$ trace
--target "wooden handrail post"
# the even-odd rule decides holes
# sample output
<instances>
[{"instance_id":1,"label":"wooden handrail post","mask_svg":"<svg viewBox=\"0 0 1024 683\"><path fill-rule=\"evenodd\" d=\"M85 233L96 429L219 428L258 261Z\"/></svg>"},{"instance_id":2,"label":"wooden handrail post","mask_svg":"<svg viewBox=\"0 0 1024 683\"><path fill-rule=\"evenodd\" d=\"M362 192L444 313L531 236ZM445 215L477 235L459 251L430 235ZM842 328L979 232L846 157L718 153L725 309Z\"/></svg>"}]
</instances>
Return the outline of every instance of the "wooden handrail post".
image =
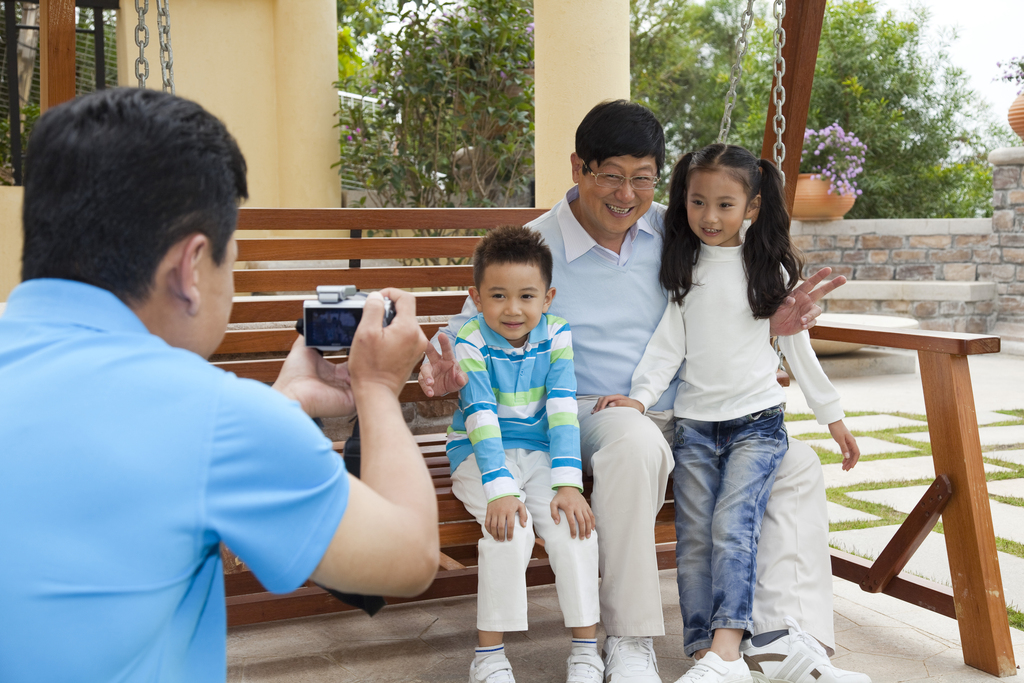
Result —
<instances>
[{"instance_id":1,"label":"wooden handrail post","mask_svg":"<svg viewBox=\"0 0 1024 683\"><path fill-rule=\"evenodd\" d=\"M41 61L40 65L41 81L41 112L75 97L76 89L76 39L75 0L40 0L40 41Z\"/></svg>"},{"instance_id":2,"label":"wooden handrail post","mask_svg":"<svg viewBox=\"0 0 1024 683\"><path fill-rule=\"evenodd\" d=\"M825 10L826 0L788 0L783 25L786 35L786 42L782 50L787 69L782 79L786 94L782 110L786 120L786 129L782 137L787 151L782 166L786 179L786 207L791 213L795 196L796 181L799 170L804 134L809 108L817 55ZM773 159L772 151L776 140L773 124L775 111L773 95L775 85L774 78L770 95L761 158Z\"/></svg>"},{"instance_id":3,"label":"wooden handrail post","mask_svg":"<svg viewBox=\"0 0 1024 683\"><path fill-rule=\"evenodd\" d=\"M934 464L936 476L946 475L952 484L954 493L942 516L954 598L965 663L996 676L1016 675L1014 657L995 542L967 356L919 350L920 367Z\"/></svg>"}]
</instances>

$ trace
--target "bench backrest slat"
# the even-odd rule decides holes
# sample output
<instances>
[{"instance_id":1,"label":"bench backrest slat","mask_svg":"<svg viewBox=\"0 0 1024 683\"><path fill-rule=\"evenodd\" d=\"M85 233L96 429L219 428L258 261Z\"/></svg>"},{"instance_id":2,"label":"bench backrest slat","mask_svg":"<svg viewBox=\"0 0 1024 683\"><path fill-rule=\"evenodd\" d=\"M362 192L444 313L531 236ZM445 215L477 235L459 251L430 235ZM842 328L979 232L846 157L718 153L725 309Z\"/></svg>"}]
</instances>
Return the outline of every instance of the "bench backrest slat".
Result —
<instances>
[{"instance_id":1,"label":"bench backrest slat","mask_svg":"<svg viewBox=\"0 0 1024 683\"><path fill-rule=\"evenodd\" d=\"M235 291L255 293L315 292L318 285L354 285L360 289L381 289L387 287L414 288L449 287L465 288L473 284L472 265L438 266L403 266L388 268L269 269L246 269L234 271Z\"/></svg>"},{"instance_id":2,"label":"bench backrest slat","mask_svg":"<svg viewBox=\"0 0 1024 683\"><path fill-rule=\"evenodd\" d=\"M233 305L230 323L241 323L294 321L302 317L303 299L310 296L278 297L245 297L237 297ZM464 290L444 292L416 292L417 314L421 316L450 315L460 312L467 295Z\"/></svg>"},{"instance_id":3,"label":"bench backrest slat","mask_svg":"<svg viewBox=\"0 0 1024 683\"><path fill-rule=\"evenodd\" d=\"M525 224L545 213L548 209L528 208L371 208L308 209L242 208L239 213L238 230L452 230L475 230L492 228L504 224Z\"/></svg>"},{"instance_id":4,"label":"bench backrest slat","mask_svg":"<svg viewBox=\"0 0 1024 683\"><path fill-rule=\"evenodd\" d=\"M274 261L297 260L436 258L467 257L471 256L480 236L462 237L441 237L426 239L415 237L350 238L242 238L238 240L238 261Z\"/></svg>"}]
</instances>

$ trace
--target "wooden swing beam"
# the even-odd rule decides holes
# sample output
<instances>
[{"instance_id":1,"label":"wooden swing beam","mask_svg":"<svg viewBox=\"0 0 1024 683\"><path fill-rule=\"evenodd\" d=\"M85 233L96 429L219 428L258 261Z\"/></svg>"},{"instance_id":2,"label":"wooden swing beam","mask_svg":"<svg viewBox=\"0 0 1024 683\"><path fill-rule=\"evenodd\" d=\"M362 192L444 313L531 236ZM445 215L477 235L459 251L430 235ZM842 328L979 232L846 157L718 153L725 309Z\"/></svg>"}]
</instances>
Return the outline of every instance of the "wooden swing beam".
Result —
<instances>
[{"instance_id":1,"label":"wooden swing beam","mask_svg":"<svg viewBox=\"0 0 1024 683\"><path fill-rule=\"evenodd\" d=\"M967 664L1000 677L1016 674L985 480L967 354L918 349L936 473L948 494L943 520L953 586L952 597ZM784 114L787 126L782 138L788 152L781 166L788 180L786 187L787 207L792 209L826 0L788 0L783 26L787 39L782 51L786 62ZM40 0L42 111L75 97L75 0ZM834 573L860 582L867 590L884 591L898 570L876 562L875 568L833 552ZM917 520L903 532L911 547L921 541L924 525L933 521L940 508L910 516ZM774 103L770 102L761 157L771 159L775 136L773 125ZM905 562L910 553L894 548L895 566Z\"/></svg>"}]
</instances>

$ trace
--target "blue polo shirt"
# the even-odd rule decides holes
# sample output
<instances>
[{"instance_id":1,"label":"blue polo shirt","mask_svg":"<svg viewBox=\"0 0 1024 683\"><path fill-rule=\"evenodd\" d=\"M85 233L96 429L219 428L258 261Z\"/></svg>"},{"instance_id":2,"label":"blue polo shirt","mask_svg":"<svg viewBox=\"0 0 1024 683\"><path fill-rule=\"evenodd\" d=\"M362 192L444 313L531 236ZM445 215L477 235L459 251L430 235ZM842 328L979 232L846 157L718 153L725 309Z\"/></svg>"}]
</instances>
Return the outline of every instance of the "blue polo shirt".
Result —
<instances>
[{"instance_id":1,"label":"blue polo shirt","mask_svg":"<svg viewBox=\"0 0 1024 683\"><path fill-rule=\"evenodd\" d=\"M244 560L267 589L283 593L298 587L312 574L333 536L348 501L348 479L340 457L299 406L265 385L221 371L191 352L172 347L149 332L129 308L107 291L77 282L39 279L21 284L11 295L0 323L0 682L73 681L224 681L226 676L226 616L219 544L221 540Z\"/></svg>"}]
</instances>

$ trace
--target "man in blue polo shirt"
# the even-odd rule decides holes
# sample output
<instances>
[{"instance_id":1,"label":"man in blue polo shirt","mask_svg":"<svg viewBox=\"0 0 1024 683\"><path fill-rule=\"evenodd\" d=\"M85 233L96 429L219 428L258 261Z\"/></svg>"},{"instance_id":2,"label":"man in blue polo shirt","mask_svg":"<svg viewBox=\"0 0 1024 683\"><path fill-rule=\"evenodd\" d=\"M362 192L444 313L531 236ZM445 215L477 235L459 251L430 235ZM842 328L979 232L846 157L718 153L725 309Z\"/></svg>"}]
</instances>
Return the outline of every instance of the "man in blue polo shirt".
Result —
<instances>
[{"instance_id":1,"label":"man in blue polo shirt","mask_svg":"<svg viewBox=\"0 0 1024 683\"><path fill-rule=\"evenodd\" d=\"M436 498L421 456L402 418L397 394L425 347L410 294L386 289L396 307L395 321L383 329L383 297L371 294L346 366L333 366L297 340L273 389L220 371L204 361L220 343L230 314L238 200L247 197L244 158L222 123L194 103L150 90L112 90L83 97L51 110L38 121L29 146L24 202L23 282L12 292L0 326L0 680L10 683L33 681L223 681L226 675L224 594L219 542L232 548L270 591L289 592L309 579L346 592L415 595L428 586L437 568ZM361 419L364 480L352 479L310 417L349 414L358 409Z\"/></svg>"}]
</instances>

